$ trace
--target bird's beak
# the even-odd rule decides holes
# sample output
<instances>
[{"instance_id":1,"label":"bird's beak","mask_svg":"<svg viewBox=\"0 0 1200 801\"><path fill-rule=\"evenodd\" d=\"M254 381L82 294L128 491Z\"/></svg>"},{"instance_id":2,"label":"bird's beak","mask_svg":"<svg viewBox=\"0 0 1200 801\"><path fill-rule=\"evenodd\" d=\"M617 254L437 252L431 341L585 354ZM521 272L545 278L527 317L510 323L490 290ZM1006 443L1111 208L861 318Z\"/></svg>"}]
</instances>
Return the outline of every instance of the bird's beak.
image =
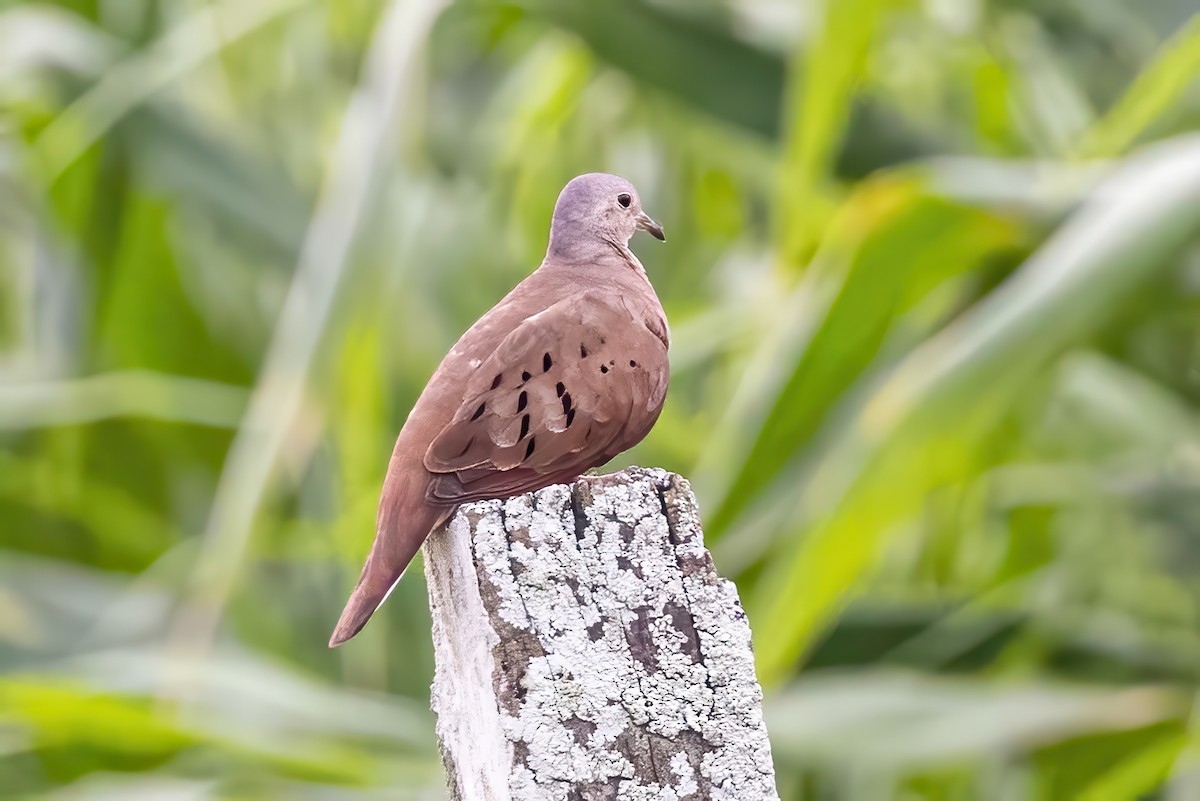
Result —
<instances>
[{"instance_id":1,"label":"bird's beak","mask_svg":"<svg viewBox=\"0 0 1200 801\"><path fill-rule=\"evenodd\" d=\"M665 236L661 225L643 211L638 213L636 220L636 225L638 229L645 231L661 241L665 241Z\"/></svg>"}]
</instances>

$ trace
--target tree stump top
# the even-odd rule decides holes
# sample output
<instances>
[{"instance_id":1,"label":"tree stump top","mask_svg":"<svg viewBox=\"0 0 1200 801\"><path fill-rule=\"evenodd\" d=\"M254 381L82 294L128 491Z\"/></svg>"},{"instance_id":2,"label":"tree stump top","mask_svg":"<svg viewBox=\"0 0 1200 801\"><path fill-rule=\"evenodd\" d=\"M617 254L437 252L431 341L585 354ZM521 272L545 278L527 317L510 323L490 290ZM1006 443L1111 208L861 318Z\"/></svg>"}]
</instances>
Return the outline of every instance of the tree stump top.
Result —
<instances>
[{"instance_id":1,"label":"tree stump top","mask_svg":"<svg viewBox=\"0 0 1200 801\"><path fill-rule=\"evenodd\" d=\"M777 798L747 623L733 584L719 578L704 545L695 500L685 479L661 470L632 468L616 474L583 479L503 501L466 504L427 544L426 559L437 664L432 700L454 798L532 801L612 799L734 799L748 801Z\"/></svg>"}]
</instances>

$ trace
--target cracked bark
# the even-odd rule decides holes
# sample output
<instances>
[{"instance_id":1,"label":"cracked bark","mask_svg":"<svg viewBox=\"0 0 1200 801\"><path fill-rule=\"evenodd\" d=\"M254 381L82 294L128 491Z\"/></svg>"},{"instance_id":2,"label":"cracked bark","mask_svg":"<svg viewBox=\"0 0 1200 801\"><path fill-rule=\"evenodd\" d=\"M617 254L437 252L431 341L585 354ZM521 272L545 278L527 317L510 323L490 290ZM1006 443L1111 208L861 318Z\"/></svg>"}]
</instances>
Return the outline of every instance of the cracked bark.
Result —
<instances>
[{"instance_id":1,"label":"cracked bark","mask_svg":"<svg viewBox=\"0 0 1200 801\"><path fill-rule=\"evenodd\" d=\"M769 746L761 715L761 693L754 671L749 627L732 583L720 579L704 546L695 499L685 479L661 470L633 468L611 476L591 477L502 501L468 503L425 544L425 564L432 613L436 664L432 701L452 798L458 801L755 801L777 799Z\"/></svg>"}]
</instances>

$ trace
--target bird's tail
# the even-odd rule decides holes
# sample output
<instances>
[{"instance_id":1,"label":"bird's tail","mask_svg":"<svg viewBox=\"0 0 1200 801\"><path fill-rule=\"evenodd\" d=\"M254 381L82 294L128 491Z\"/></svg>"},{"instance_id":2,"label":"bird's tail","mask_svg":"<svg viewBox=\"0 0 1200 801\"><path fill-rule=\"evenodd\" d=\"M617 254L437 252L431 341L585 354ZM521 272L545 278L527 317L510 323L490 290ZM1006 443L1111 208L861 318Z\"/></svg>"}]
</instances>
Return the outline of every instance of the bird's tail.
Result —
<instances>
[{"instance_id":1,"label":"bird's tail","mask_svg":"<svg viewBox=\"0 0 1200 801\"><path fill-rule=\"evenodd\" d=\"M387 585L381 587L379 581L372 579L376 576L372 572L372 562L369 556L359 582L352 593L329 640L329 647L334 648L353 638L366 624L372 615L386 599L391 590L399 580L403 573L403 567Z\"/></svg>"},{"instance_id":2,"label":"bird's tail","mask_svg":"<svg viewBox=\"0 0 1200 801\"><path fill-rule=\"evenodd\" d=\"M375 540L358 582L344 609L329 641L330 649L339 646L359 633L377 609L382 605L401 578L408 565L432 529L449 515L447 511L425 506L416 514L406 517L396 526L389 520L381 519Z\"/></svg>"}]
</instances>

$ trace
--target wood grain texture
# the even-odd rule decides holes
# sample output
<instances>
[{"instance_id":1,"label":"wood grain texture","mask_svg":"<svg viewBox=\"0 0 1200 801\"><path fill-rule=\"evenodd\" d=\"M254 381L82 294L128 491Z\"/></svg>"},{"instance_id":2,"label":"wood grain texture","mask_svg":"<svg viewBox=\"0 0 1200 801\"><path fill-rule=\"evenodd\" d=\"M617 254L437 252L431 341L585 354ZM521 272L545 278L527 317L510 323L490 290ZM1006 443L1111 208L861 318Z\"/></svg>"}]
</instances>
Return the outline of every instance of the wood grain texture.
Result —
<instances>
[{"instance_id":1,"label":"wood grain texture","mask_svg":"<svg viewBox=\"0 0 1200 801\"><path fill-rule=\"evenodd\" d=\"M761 714L761 693L754 670L749 627L732 583L719 578L703 542L695 499L685 479L663 471L632 468L617 474L583 479L503 501L481 501L466 505L424 546L437 665L433 689L438 734L453 798L463 801L598 801L602 799L673 801L777 799L769 745Z\"/></svg>"}]
</instances>

